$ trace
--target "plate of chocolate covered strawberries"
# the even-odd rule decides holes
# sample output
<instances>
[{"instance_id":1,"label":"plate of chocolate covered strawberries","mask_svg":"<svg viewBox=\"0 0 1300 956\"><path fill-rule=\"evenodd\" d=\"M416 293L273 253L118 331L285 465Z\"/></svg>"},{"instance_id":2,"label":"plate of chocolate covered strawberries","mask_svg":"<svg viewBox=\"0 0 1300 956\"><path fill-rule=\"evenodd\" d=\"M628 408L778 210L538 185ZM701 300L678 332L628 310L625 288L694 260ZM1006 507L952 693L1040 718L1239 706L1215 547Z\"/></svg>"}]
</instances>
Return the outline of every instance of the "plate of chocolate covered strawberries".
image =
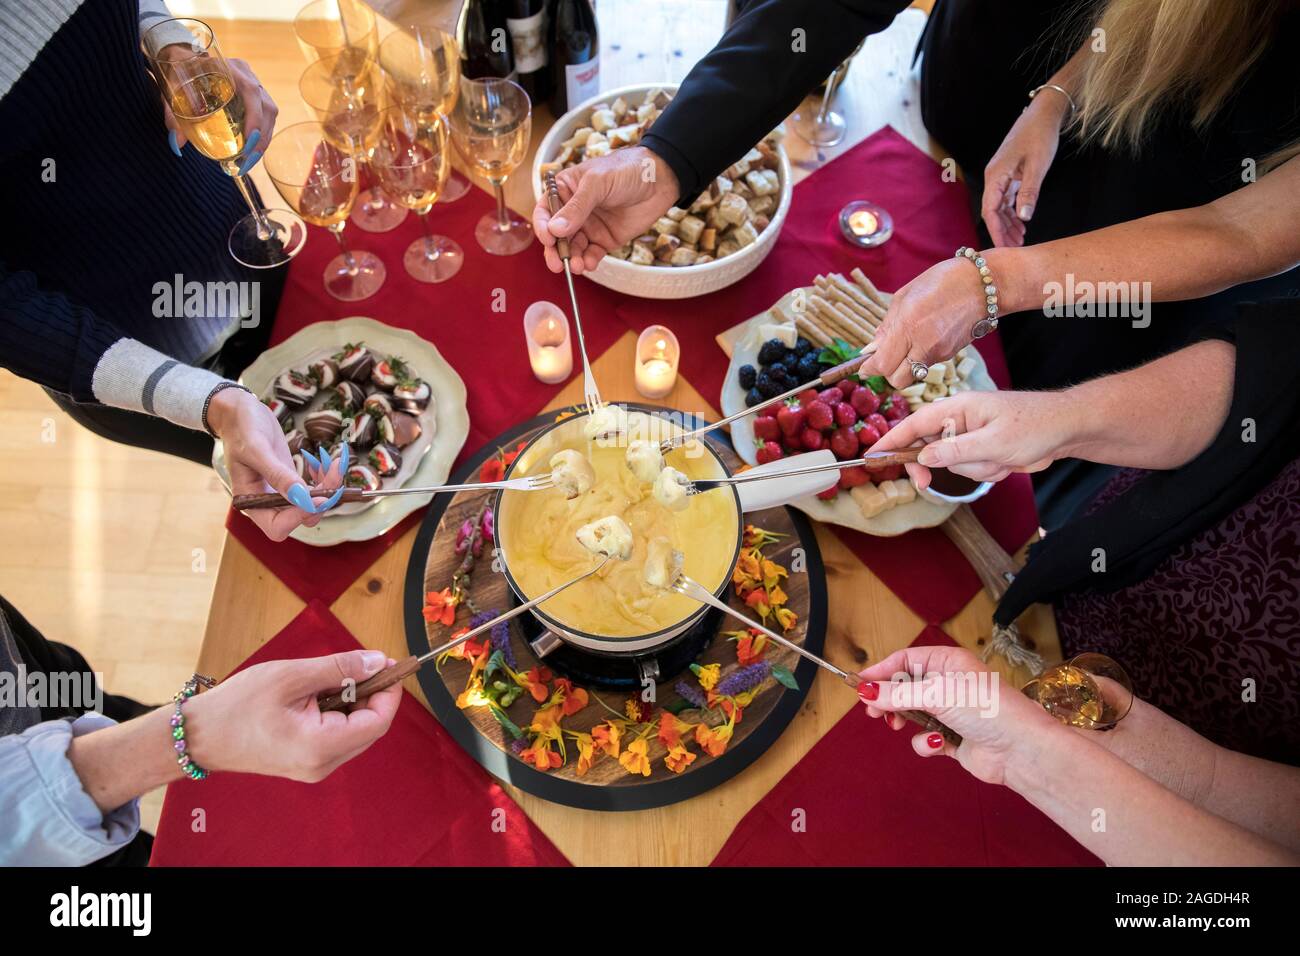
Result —
<instances>
[{"instance_id":1,"label":"plate of chocolate covered strawberries","mask_svg":"<svg viewBox=\"0 0 1300 956\"><path fill-rule=\"evenodd\" d=\"M466 387L433 345L409 331L394 329L364 317L313 324L266 352L244 372L239 380L266 403L282 426L296 468L310 484L308 458L325 452L336 461L346 443L351 463L344 479L346 486L370 490L399 487L411 481L423 486L443 483L467 435ZM389 530L405 515L427 503L428 496L411 495L342 504L331 510L315 528L298 527L293 536L307 543L322 545L370 538ZM221 442L214 449L214 466L229 487Z\"/></svg>"}]
</instances>

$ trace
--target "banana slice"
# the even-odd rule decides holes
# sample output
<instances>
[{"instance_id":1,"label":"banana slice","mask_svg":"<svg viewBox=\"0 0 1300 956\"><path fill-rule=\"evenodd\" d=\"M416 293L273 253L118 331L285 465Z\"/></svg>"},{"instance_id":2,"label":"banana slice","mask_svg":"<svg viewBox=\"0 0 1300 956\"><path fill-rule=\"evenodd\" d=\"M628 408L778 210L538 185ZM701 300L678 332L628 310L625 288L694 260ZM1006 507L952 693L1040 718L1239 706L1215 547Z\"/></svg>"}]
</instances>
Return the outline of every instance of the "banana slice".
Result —
<instances>
[{"instance_id":1,"label":"banana slice","mask_svg":"<svg viewBox=\"0 0 1300 956\"><path fill-rule=\"evenodd\" d=\"M675 513L685 510L689 504L688 489L691 483L689 478L683 472L671 467L665 467L654 480L653 497L666 509Z\"/></svg>"},{"instance_id":2,"label":"banana slice","mask_svg":"<svg viewBox=\"0 0 1300 956\"><path fill-rule=\"evenodd\" d=\"M628 524L621 518L615 515L610 515L580 527L576 533L577 540L590 552L617 558L625 561L631 558L633 547L633 533Z\"/></svg>"},{"instance_id":3,"label":"banana slice","mask_svg":"<svg viewBox=\"0 0 1300 956\"><path fill-rule=\"evenodd\" d=\"M684 564L684 553L673 548L670 539L659 535L649 540L647 544L647 555L643 570L643 576L646 583L652 587L665 590L671 587L681 575Z\"/></svg>"},{"instance_id":4,"label":"banana slice","mask_svg":"<svg viewBox=\"0 0 1300 956\"><path fill-rule=\"evenodd\" d=\"M555 487L563 493L567 499L572 500L590 491L595 482L595 472L589 460L577 450L564 449L552 456L549 462Z\"/></svg>"},{"instance_id":5,"label":"banana slice","mask_svg":"<svg viewBox=\"0 0 1300 956\"><path fill-rule=\"evenodd\" d=\"M626 454L626 465L639 481L649 484L654 483L666 465L658 442L637 439L630 442Z\"/></svg>"}]
</instances>

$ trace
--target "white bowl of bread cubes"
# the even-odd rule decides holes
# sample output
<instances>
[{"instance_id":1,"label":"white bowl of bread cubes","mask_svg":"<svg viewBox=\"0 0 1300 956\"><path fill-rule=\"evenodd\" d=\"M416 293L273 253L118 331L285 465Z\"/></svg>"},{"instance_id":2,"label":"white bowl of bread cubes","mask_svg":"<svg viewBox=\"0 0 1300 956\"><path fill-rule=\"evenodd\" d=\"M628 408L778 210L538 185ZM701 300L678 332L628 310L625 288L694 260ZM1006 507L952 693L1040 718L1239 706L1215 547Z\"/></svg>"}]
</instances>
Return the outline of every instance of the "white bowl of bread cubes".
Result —
<instances>
[{"instance_id":1,"label":"white bowl of bread cubes","mask_svg":"<svg viewBox=\"0 0 1300 956\"><path fill-rule=\"evenodd\" d=\"M792 196L791 170L778 128L722 173L685 209L672 207L646 233L608 255L589 276L593 281L619 292L644 298L675 299L706 294L730 285L753 271L772 250L789 209ZM565 114L551 127L536 151L532 174L534 196L542 196L544 175L621 148L636 145L675 93L675 85L642 83L600 93Z\"/></svg>"}]
</instances>

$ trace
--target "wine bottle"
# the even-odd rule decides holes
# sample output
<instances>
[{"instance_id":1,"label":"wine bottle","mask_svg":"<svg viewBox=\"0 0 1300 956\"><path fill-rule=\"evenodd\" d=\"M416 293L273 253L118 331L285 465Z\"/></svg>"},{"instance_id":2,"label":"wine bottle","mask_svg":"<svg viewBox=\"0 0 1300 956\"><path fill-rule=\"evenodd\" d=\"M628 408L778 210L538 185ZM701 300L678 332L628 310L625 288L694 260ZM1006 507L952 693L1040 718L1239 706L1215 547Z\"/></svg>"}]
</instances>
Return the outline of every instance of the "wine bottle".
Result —
<instances>
[{"instance_id":1,"label":"wine bottle","mask_svg":"<svg viewBox=\"0 0 1300 956\"><path fill-rule=\"evenodd\" d=\"M461 75L473 79L495 77L515 79L515 67L509 32L500 0L464 0L457 28L457 38L460 49Z\"/></svg>"},{"instance_id":2,"label":"wine bottle","mask_svg":"<svg viewBox=\"0 0 1300 956\"><path fill-rule=\"evenodd\" d=\"M590 0L556 0L552 12L549 32L552 88L550 104L553 115L557 117L598 93L600 88L599 65L599 42L595 12Z\"/></svg>"},{"instance_id":3,"label":"wine bottle","mask_svg":"<svg viewBox=\"0 0 1300 956\"><path fill-rule=\"evenodd\" d=\"M551 91L546 25L547 17L547 0L507 0L506 23L510 35L518 84L528 93L532 103L542 103L549 99Z\"/></svg>"}]
</instances>

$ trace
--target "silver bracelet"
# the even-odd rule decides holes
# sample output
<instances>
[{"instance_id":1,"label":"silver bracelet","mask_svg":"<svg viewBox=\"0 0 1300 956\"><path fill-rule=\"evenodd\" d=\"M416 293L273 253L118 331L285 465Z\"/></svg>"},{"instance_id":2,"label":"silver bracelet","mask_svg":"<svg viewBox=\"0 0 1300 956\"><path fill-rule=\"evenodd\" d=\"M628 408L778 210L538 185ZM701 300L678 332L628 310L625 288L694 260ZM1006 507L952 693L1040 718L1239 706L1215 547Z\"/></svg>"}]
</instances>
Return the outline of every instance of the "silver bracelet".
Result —
<instances>
[{"instance_id":1,"label":"silver bracelet","mask_svg":"<svg viewBox=\"0 0 1300 956\"><path fill-rule=\"evenodd\" d=\"M226 389L235 388L253 395L252 391L243 385L227 380L218 383L207 396L202 407L200 419L203 429L214 438L219 438L213 430L208 421L208 414L212 400L217 394Z\"/></svg>"},{"instance_id":2,"label":"silver bracelet","mask_svg":"<svg viewBox=\"0 0 1300 956\"><path fill-rule=\"evenodd\" d=\"M983 288L986 315L976 322L972 330L972 339L980 339L998 328L998 290L984 257L971 247L963 246L956 251L955 258L969 260L977 267Z\"/></svg>"},{"instance_id":3,"label":"silver bracelet","mask_svg":"<svg viewBox=\"0 0 1300 956\"><path fill-rule=\"evenodd\" d=\"M1038 86L1029 92L1028 96L1031 101L1035 98L1038 93L1045 89L1054 90L1066 98L1070 108L1070 116L1072 119L1077 111L1077 106L1073 98L1069 92L1059 85L1050 83Z\"/></svg>"}]
</instances>

